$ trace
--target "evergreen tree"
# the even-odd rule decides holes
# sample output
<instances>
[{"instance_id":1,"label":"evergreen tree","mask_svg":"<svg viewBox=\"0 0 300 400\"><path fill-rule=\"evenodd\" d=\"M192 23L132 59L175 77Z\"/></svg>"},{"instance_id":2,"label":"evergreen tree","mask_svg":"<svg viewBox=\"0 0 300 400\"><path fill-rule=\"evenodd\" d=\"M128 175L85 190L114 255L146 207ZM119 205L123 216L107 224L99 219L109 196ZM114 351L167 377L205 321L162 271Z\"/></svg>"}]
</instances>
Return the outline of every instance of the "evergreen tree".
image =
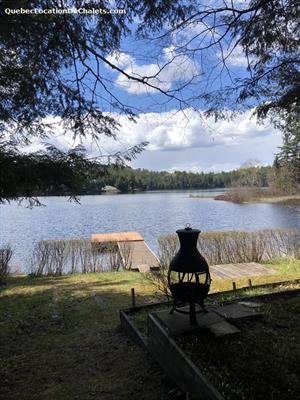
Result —
<instances>
[{"instance_id":1,"label":"evergreen tree","mask_svg":"<svg viewBox=\"0 0 300 400\"><path fill-rule=\"evenodd\" d=\"M300 121L300 108L295 106L291 111L283 125L283 144L280 149L280 152L276 155L274 163L277 174L277 184L280 188L289 190L290 191L295 191L299 188L300 182L300 128L297 121Z\"/></svg>"}]
</instances>

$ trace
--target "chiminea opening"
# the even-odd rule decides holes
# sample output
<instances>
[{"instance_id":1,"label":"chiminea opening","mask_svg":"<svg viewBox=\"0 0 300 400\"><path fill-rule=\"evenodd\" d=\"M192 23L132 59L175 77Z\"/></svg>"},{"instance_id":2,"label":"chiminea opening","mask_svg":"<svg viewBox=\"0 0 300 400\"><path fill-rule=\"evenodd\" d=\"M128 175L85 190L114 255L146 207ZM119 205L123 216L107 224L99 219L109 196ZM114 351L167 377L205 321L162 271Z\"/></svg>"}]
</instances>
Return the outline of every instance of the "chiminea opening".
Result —
<instances>
[{"instance_id":1,"label":"chiminea opening","mask_svg":"<svg viewBox=\"0 0 300 400\"><path fill-rule=\"evenodd\" d=\"M171 261L168 273L168 283L173 299L173 306L170 312L171 314L175 311L181 313L190 314L190 325L197 325L197 321L196 314L200 312L206 312L204 305L204 300L208 294L210 287L211 279L208 265L205 259L200 253L197 248L197 243L198 237L201 231L197 229L192 229L188 223L185 229L181 229L176 231L178 235L180 243L180 247L178 252ZM189 311L185 308L189 305Z\"/></svg>"}]
</instances>

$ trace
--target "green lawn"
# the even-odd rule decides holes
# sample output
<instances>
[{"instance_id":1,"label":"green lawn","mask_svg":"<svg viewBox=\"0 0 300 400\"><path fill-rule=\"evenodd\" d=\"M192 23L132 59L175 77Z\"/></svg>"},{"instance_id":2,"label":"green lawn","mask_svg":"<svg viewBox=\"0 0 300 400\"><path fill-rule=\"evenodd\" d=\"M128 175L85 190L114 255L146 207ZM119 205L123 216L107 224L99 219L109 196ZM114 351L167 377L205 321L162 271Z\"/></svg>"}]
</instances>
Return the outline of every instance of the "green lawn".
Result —
<instances>
[{"instance_id":1,"label":"green lawn","mask_svg":"<svg viewBox=\"0 0 300 400\"><path fill-rule=\"evenodd\" d=\"M171 399L170 387L158 368L143 350L132 344L130 340L119 328L119 309L131 306L131 288L135 287L137 305L146 304L163 300L142 274L131 272L117 272L80 275L68 275L60 277L50 277L34 278L26 276L9 277L6 286L0 287L0 400L28 400L41 399L45 400L76 399L84 400L97 399L105 400L140 399ZM289 272L285 271L271 277L252 279L253 284L299 278L300 272ZM212 291L229 290L232 286L232 281L214 281ZM247 286L247 279L237 281L238 287Z\"/></svg>"},{"instance_id":2,"label":"green lawn","mask_svg":"<svg viewBox=\"0 0 300 400\"><path fill-rule=\"evenodd\" d=\"M300 259L296 259L291 257L287 257L283 258L276 258L271 260L267 262L265 262L265 265L268 265L282 274L300 274Z\"/></svg>"},{"instance_id":3,"label":"green lawn","mask_svg":"<svg viewBox=\"0 0 300 400\"><path fill-rule=\"evenodd\" d=\"M18 276L10 278L7 287L0 289L0 399L6 400L61 399L78 399L82 400L97 399L169 399L167 393L170 389L166 385L160 372L143 351L135 346L131 342L118 328L119 322L118 312L120 308L129 307L131 303L130 288L135 286L138 304L153 302L153 291L139 273L122 272L56 277L31 278Z\"/></svg>"}]
</instances>

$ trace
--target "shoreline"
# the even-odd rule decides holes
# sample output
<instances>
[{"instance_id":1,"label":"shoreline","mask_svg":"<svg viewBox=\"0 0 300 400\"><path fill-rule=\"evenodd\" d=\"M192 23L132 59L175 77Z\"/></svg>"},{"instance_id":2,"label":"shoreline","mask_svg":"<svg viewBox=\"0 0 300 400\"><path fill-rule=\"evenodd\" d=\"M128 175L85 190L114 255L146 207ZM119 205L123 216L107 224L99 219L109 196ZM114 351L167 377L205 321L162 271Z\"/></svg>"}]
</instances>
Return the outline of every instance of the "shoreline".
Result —
<instances>
[{"instance_id":1,"label":"shoreline","mask_svg":"<svg viewBox=\"0 0 300 400\"><path fill-rule=\"evenodd\" d=\"M263 196L251 197L251 196L247 199L241 199L240 202L229 197L231 196L227 194L223 195L215 196L214 199L220 201L225 201L238 204L246 204L267 203L272 203L276 204L283 203L288 203L299 202L300 204L300 195L285 195Z\"/></svg>"},{"instance_id":2,"label":"shoreline","mask_svg":"<svg viewBox=\"0 0 300 400\"><path fill-rule=\"evenodd\" d=\"M228 193L222 194L216 196L212 195L198 195L190 194L188 198L203 199L213 199L219 201L224 201L233 203L238 204L245 204L266 203L287 203L300 202L300 195L280 195L258 196L248 196L249 198L242 199L244 193L241 193L241 198L235 198Z\"/></svg>"}]
</instances>

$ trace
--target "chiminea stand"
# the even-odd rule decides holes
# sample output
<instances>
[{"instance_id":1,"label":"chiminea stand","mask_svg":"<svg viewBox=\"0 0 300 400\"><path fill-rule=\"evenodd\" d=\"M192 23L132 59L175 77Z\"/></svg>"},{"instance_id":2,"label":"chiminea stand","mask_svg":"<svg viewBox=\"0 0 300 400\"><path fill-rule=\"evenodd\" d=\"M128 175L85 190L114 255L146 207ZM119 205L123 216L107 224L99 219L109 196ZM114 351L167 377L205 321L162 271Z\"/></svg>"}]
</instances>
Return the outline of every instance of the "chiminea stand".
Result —
<instances>
[{"instance_id":1,"label":"chiminea stand","mask_svg":"<svg viewBox=\"0 0 300 400\"><path fill-rule=\"evenodd\" d=\"M197 241L200 231L196 229L192 229L188 223L186 227L187 228L175 231L179 235L180 247L178 252L171 261L168 273L168 283L173 299L173 306L170 312L171 315L175 311L181 313L190 315L190 325L197 325L197 321L196 314L207 311L204 306L204 300L207 296L210 288L211 279L207 262L197 249ZM189 304L189 310L183 309ZM196 310L196 305L200 305L200 309Z\"/></svg>"}]
</instances>

